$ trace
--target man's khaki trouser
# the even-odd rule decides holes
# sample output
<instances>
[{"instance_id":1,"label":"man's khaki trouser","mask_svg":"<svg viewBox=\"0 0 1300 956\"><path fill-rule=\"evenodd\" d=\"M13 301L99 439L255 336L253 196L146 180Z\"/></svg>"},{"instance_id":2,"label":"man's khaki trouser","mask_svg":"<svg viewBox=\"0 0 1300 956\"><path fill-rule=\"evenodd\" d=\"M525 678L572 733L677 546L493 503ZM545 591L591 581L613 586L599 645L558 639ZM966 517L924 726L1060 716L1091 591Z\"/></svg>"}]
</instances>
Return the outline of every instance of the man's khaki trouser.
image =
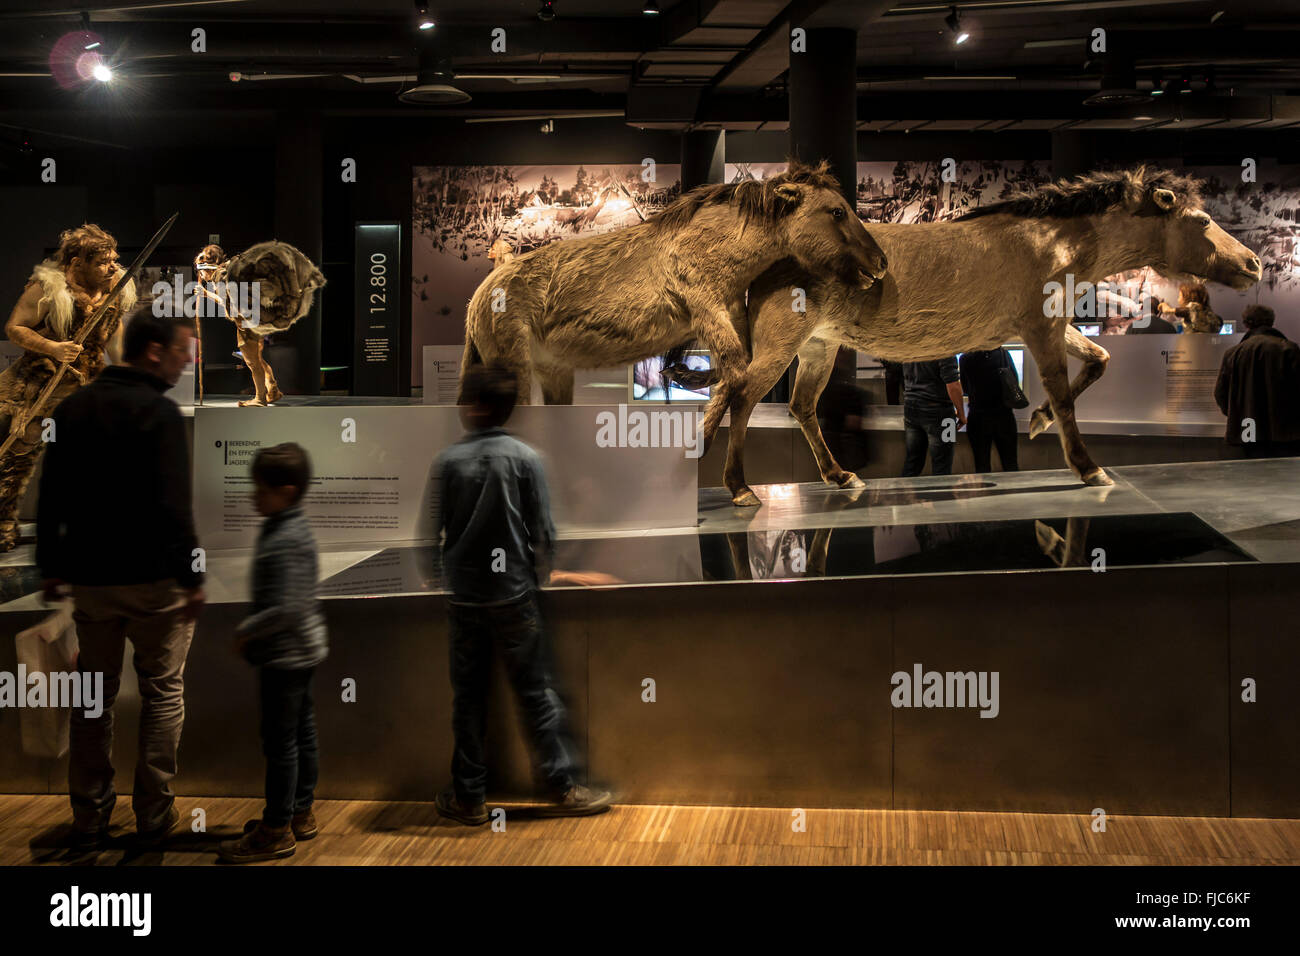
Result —
<instances>
[{"instance_id":1,"label":"man's khaki trouser","mask_svg":"<svg viewBox=\"0 0 1300 956\"><path fill-rule=\"evenodd\" d=\"M69 789L76 828L90 830L106 827L115 804L114 771L111 758L114 721L113 708L120 685L126 637L132 641L141 702L133 807L139 831L151 831L162 824L175 798L169 783L177 772L177 755L184 716L183 673L195 623L182 617L186 597L173 579L143 584L106 586L73 586L74 616L80 649L79 672L103 672L104 706L99 718L86 718L82 710L73 709L70 733Z\"/></svg>"}]
</instances>

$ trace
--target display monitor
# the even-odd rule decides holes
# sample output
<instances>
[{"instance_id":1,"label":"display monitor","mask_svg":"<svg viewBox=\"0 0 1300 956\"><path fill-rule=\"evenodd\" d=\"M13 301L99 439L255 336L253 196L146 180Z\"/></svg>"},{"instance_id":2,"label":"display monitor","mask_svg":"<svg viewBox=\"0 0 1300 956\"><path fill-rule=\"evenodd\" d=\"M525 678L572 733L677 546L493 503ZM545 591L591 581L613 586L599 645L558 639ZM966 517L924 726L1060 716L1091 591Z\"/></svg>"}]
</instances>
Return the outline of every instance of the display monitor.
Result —
<instances>
[{"instance_id":1,"label":"display monitor","mask_svg":"<svg viewBox=\"0 0 1300 956\"><path fill-rule=\"evenodd\" d=\"M697 389L684 388L675 382L666 383L662 376L664 356L657 356L637 362L628 368L630 400L636 402L707 402L710 397L710 386ZM693 371L706 371L712 368L711 356L708 350L689 350L681 360Z\"/></svg>"},{"instance_id":2,"label":"display monitor","mask_svg":"<svg viewBox=\"0 0 1300 956\"><path fill-rule=\"evenodd\" d=\"M1016 372L1017 379L1022 388L1024 387L1024 347L1019 345L1014 346L1003 346L1009 355ZM955 355L956 360L960 363L961 356L965 353L960 352Z\"/></svg>"},{"instance_id":3,"label":"display monitor","mask_svg":"<svg viewBox=\"0 0 1300 956\"><path fill-rule=\"evenodd\" d=\"M1219 334L1226 335L1234 334L1234 323L1224 321L1219 331Z\"/></svg>"},{"instance_id":4,"label":"display monitor","mask_svg":"<svg viewBox=\"0 0 1300 956\"><path fill-rule=\"evenodd\" d=\"M1077 330L1086 336L1093 337L1101 336L1101 327L1100 323L1076 323L1075 326Z\"/></svg>"}]
</instances>

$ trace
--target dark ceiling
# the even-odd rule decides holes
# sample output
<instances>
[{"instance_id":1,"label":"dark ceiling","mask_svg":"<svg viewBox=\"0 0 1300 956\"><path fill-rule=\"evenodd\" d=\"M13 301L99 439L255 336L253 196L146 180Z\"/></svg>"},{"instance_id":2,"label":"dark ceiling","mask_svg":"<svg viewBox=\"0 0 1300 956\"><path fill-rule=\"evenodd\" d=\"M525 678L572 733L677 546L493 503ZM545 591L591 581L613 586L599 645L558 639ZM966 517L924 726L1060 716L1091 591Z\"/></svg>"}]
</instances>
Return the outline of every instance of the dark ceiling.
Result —
<instances>
[{"instance_id":1,"label":"dark ceiling","mask_svg":"<svg viewBox=\"0 0 1300 956\"><path fill-rule=\"evenodd\" d=\"M406 0L216 0L209 2L88 3L59 10L59 0L38 3L9 0L0 12L0 119L12 125L52 111L92 109L100 97L122 110L316 110L337 115L385 113L496 118L606 114L625 117L631 125L666 128L784 129L789 115L785 89L791 28L849 27L858 30L858 116L866 130L1241 128L1300 125L1300 0L1095 0L979 0L958 5L971 40L957 48L945 21L950 5L909 0L661 0L662 16L645 17L639 0L555 0L555 20L540 22L537 0L463 0L429 3L439 26L425 34L414 29L415 4ZM92 82L64 91L51 76L50 52L59 36L81 28L84 9L119 75L107 90ZM397 93L414 84L420 49L449 62L469 103L437 108L400 104ZM1120 105L1085 105L1083 100L1103 87L1103 72L1145 98ZM1192 91L1147 98L1154 82L1179 83L1186 79ZM1107 30L1107 56L1089 52L1088 37L1096 27ZM206 53L191 52L192 29L206 31ZM506 52L490 49L494 27L505 29Z\"/></svg>"}]
</instances>

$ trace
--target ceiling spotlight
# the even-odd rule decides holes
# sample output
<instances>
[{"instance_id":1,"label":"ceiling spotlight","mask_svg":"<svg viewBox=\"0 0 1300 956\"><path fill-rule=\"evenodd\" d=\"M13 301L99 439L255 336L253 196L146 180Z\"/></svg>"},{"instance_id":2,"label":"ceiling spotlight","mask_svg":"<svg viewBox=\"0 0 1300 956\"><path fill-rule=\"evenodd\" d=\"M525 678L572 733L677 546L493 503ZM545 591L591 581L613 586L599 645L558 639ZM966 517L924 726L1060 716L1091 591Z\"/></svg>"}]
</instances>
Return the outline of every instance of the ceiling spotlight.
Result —
<instances>
[{"instance_id":1,"label":"ceiling spotlight","mask_svg":"<svg viewBox=\"0 0 1300 956\"><path fill-rule=\"evenodd\" d=\"M945 19L945 23L954 36L953 41L954 45L959 45L963 44L968 40L970 36L969 32L961 27L960 15L957 7L953 6L950 13Z\"/></svg>"},{"instance_id":2,"label":"ceiling spotlight","mask_svg":"<svg viewBox=\"0 0 1300 956\"><path fill-rule=\"evenodd\" d=\"M109 67L101 61L92 68L92 76L100 82L106 83L111 81L113 74Z\"/></svg>"},{"instance_id":3,"label":"ceiling spotlight","mask_svg":"<svg viewBox=\"0 0 1300 956\"><path fill-rule=\"evenodd\" d=\"M1159 96L1163 95L1165 91L1163 87L1162 78L1159 73L1154 73L1152 81L1152 96Z\"/></svg>"},{"instance_id":4,"label":"ceiling spotlight","mask_svg":"<svg viewBox=\"0 0 1300 956\"><path fill-rule=\"evenodd\" d=\"M642 7L643 14L647 16L658 16L661 12L659 5L655 0L645 0Z\"/></svg>"},{"instance_id":5,"label":"ceiling spotlight","mask_svg":"<svg viewBox=\"0 0 1300 956\"><path fill-rule=\"evenodd\" d=\"M1189 76L1184 74L1178 86L1178 92L1181 94L1189 94L1192 92L1192 88Z\"/></svg>"},{"instance_id":6,"label":"ceiling spotlight","mask_svg":"<svg viewBox=\"0 0 1300 956\"><path fill-rule=\"evenodd\" d=\"M541 0L540 6L537 15L538 19L544 22L552 22L555 18L554 0Z\"/></svg>"},{"instance_id":7,"label":"ceiling spotlight","mask_svg":"<svg viewBox=\"0 0 1300 956\"><path fill-rule=\"evenodd\" d=\"M419 0L416 0L416 24L418 29L422 31L432 30L435 26L435 22L429 13L427 5Z\"/></svg>"}]
</instances>

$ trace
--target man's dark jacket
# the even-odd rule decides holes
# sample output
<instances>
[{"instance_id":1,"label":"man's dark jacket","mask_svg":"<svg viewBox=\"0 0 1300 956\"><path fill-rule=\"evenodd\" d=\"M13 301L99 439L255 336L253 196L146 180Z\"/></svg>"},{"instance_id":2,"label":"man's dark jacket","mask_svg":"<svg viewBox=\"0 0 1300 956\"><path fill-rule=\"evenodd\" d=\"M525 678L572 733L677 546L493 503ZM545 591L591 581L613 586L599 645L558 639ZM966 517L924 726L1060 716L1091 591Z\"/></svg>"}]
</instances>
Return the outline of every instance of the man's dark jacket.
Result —
<instances>
[{"instance_id":1,"label":"man's dark jacket","mask_svg":"<svg viewBox=\"0 0 1300 956\"><path fill-rule=\"evenodd\" d=\"M54 440L47 443L39 492L36 560L44 576L82 585L134 584L173 579L184 588L202 584L203 574L194 570L197 541L192 513L189 450L184 420L177 405L163 394L169 386L161 378L131 367L113 366L63 401L54 412Z\"/></svg>"},{"instance_id":2,"label":"man's dark jacket","mask_svg":"<svg viewBox=\"0 0 1300 956\"><path fill-rule=\"evenodd\" d=\"M1240 342L1224 354L1215 388L1215 401L1227 417L1225 439L1229 444L1242 445L1242 420L1254 419L1256 440L1260 442L1286 442L1300 440L1300 348L1271 326L1251 330Z\"/></svg>"}]
</instances>

